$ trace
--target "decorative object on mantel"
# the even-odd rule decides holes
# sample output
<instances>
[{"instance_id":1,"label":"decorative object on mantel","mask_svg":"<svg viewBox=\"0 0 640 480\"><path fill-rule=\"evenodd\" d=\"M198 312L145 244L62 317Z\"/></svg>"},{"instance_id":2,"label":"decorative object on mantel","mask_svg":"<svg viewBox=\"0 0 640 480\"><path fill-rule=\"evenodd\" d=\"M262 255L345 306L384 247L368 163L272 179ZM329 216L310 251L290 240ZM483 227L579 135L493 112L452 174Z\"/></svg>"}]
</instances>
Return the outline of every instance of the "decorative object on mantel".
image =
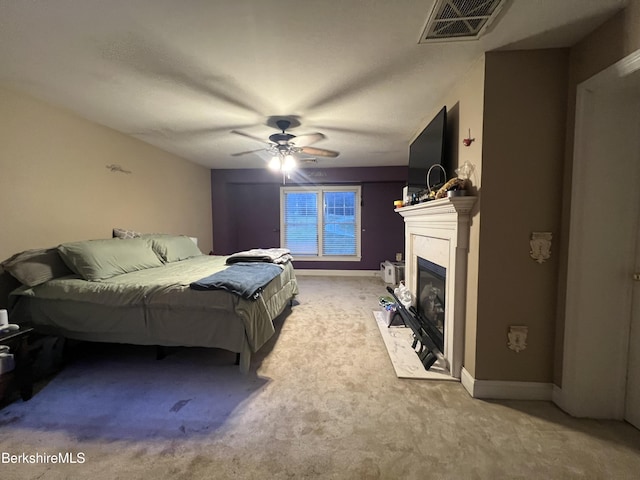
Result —
<instances>
[{"instance_id":1,"label":"decorative object on mantel","mask_svg":"<svg viewBox=\"0 0 640 480\"><path fill-rule=\"evenodd\" d=\"M111 165L106 165L106 168L110 170L112 172L116 172L127 174L131 174L132 172L128 170L123 169L123 167L118 164L109 164Z\"/></svg>"},{"instance_id":2,"label":"decorative object on mantel","mask_svg":"<svg viewBox=\"0 0 640 480\"><path fill-rule=\"evenodd\" d=\"M471 138L470 128L469 130L469 134L467 138L463 139L463 145L467 147L471 145L471 143L475 141L475 138Z\"/></svg>"},{"instance_id":3,"label":"decorative object on mantel","mask_svg":"<svg viewBox=\"0 0 640 480\"><path fill-rule=\"evenodd\" d=\"M523 350L527 347L526 341L528 332L528 327L524 326L510 326L508 334L508 348L518 353Z\"/></svg>"},{"instance_id":4,"label":"decorative object on mantel","mask_svg":"<svg viewBox=\"0 0 640 480\"><path fill-rule=\"evenodd\" d=\"M471 184L470 177L475 167L470 162L465 161L463 165L455 170L458 176L446 181L446 172L441 164L435 164L430 167L426 175L426 180L427 188L407 196L402 201L402 205L399 205L400 200L394 202L394 206L397 208L404 206L414 205L437 199L448 198L472 195L470 190L472 186ZM432 171L436 167L441 169L444 175L445 183L441 185L430 185L430 175Z\"/></svg>"},{"instance_id":5,"label":"decorative object on mantel","mask_svg":"<svg viewBox=\"0 0 640 480\"><path fill-rule=\"evenodd\" d=\"M437 192L435 196L436 199L443 198L447 196L457 196L466 195L466 188L467 180L455 177L444 184Z\"/></svg>"},{"instance_id":6,"label":"decorative object on mantel","mask_svg":"<svg viewBox=\"0 0 640 480\"><path fill-rule=\"evenodd\" d=\"M441 198L448 197L463 196L467 195L468 190L470 187L470 177L475 167L470 162L465 161L463 165L455 170L457 177L454 178L445 183L438 191L435 197L436 199Z\"/></svg>"},{"instance_id":7,"label":"decorative object on mantel","mask_svg":"<svg viewBox=\"0 0 640 480\"><path fill-rule=\"evenodd\" d=\"M442 165L438 164L433 164L429 169L426 175L426 183L428 191L427 196L424 200L432 200L436 198L439 190L435 190L437 186L431 186L430 181L430 175L434 168L437 167L441 169L443 174L445 185L447 184L447 177L446 172Z\"/></svg>"},{"instance_id":8,"label":"decorative object on mantel","mask_svg":"<svg viewBox=\"0 0 640 480\"><path fill-rule=\"evenodd\" d=\"M448 192L453 191L461 191L465 189L466 181L457 177L447 181L446 176L446 172L441 164L433 164L428 171L426 177L427 190L422 192L418 199L417 203L437 199L448 197ZM445 180L445 184L432 186L429 181L431 172L436 166L442 170Z\"/></svg>"},{"instance_id":9,"label":"decorative object on mantel","mask_svg":"<svg viewBox=\"0 0 640 480\"><path fill-rule=\"evenodd\" d=\"M475 169L474 165L468 161L465 161L462 165L455 170L455 172L459 178L466 180L470 183L470 178Z\"/></svg>"},{"instance_id":10,"label":"decorative object on mantel","mask_svg":"<svg viewBox=\"0 0 640 480\"><path fill-rule=\"evenodd\" d=\"M552 232L531 232L530 247L531 245L530 255L537 263L541 264L550 258L551 254L551 250Z\"/></svg>"}]
</instances>

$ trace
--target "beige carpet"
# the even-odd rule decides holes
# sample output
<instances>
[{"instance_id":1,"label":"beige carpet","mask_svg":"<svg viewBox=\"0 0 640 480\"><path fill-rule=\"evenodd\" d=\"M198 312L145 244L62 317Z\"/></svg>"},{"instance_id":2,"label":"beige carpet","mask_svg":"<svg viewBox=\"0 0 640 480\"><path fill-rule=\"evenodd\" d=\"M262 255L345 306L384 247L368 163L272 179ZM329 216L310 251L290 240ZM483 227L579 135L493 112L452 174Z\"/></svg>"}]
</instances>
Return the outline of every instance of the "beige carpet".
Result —
<instances>
[{"instance_id":1,"label":"beige carpet","mask_svg":"<svg viewBox=\"0 0 640 480\"><path fill-rule=\"evenodd\" d=\"M378 297L385 294L383 283L378 278L332 277L301 277L299 303L279 319L277 334L254 360L249 376L240 376L232 353L199 349L178 349L161 361L155 361L153 348L94 346L79 351L76 359L36 393L30 402L17 401L0 411L0 455L84 453L84 464L5 463L0 466L0 477L8 479L266 479L573 479L632 479L640 473L640 432L622 422L573 419L548 402L489 402L472 399L459 383L397 379L371 311L378 309Z\"/></svg>"}]
</instances>

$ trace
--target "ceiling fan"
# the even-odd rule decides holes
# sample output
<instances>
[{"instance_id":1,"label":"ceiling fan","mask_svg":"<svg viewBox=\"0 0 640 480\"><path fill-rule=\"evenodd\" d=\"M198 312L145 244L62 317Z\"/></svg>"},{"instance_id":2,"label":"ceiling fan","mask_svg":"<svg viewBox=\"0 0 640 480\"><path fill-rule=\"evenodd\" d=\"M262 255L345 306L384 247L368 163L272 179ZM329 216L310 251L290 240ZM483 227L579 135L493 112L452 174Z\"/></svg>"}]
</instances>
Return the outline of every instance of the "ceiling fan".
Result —
<instances>
[{"instance_id":1,"label":"ceiling fan","mask_svg":"<svg viewBox=\"0 0 640 480\"><path fill-rule=\"evenodd\" d=\"M244 132L232 129L231 133L243 136L257 141L266 144L264 148L240 152L230 154L233 156L237 156L264 151L270 153L273 157L269 167L276 169L286 169L294 164L295 161L293 157L298 154L302 154L314 157L327 157L334 158L338 156L340 152L318 148L309 146L327 137L321 133L317 133L303 134L298 136L285 132L291 125L291 121L284 119L280 119L275 122L281 132L270 135L267 141L260 138Z\"/></svg>"}]
</instances>

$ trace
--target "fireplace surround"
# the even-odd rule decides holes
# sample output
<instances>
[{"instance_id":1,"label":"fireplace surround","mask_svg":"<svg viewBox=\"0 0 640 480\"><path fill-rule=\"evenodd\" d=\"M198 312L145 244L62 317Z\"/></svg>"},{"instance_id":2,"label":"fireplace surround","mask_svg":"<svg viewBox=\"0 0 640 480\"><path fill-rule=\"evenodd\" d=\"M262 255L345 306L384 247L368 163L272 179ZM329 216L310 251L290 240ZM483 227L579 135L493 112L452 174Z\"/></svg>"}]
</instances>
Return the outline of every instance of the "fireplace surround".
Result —
<instances>
[{"instance_id":1,"label":"fireplace surround","mask_svg":"<svg viewBox=\"0 0 640 480\"><path fill-rule=\"evenodd\" d=\"M446 360L446 366L451 377L460 379L464 355L465 310L466 304L467 258L469 243L470 212L476 200L474 196L461 196L440 199L395 209L405 220L405 282L415 299L418 294L418 257L446 270L444 309L444 356ZM442 378L439 374L433 378Z\"/></svg>"}]
</instances>

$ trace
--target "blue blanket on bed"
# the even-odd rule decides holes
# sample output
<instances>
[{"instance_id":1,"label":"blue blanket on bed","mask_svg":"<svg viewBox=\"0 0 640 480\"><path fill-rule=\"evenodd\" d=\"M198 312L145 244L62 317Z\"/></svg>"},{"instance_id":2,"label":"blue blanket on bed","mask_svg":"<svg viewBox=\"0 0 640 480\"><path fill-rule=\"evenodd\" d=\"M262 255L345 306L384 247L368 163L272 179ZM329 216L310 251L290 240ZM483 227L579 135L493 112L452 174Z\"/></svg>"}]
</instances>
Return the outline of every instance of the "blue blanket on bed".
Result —
<instances>
[{"instance_id":1,"label":"blue blanket on bed","mask_svg":"<svg viewBox=\"0 0 640 480\"><path fill-rule=\"evenodd\" d=\"M215 290L222 289L236 294L246 299L256 300L261 295L263 288L283 271L281 267L275 264L268 263L240 262L232 265L221 271L215 273L190 284L191 288L197 290Z\"/></svg>"}]
</instances>

